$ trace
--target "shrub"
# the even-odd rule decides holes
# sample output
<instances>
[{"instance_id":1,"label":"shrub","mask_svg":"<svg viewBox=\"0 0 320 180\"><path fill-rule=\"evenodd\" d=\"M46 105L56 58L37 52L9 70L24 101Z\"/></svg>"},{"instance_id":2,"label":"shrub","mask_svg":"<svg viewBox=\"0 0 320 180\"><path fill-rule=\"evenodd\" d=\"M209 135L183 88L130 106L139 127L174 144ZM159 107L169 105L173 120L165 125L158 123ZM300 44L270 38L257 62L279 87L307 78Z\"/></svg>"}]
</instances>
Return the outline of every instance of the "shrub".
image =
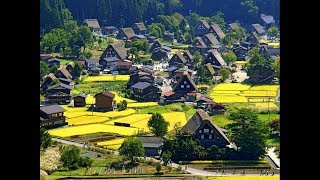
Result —
<instances>
[{"instance_id":1,"label":"shrub","mask_svg":"<svg viewBox=\"0 0 320 180\"><path fill-rule=\"evenodd\" d=\"M182 170L182 166L180 165L178 165L177 170L180 171Z\"/></svg>"},{"instance_id":2,"label":"shrub","mask_svg":"<svg viewBox=\"0 0 320 180\"><path fill-rule=\"evenodd\" d=\"M169 172L171 172L173 168L171 167L173 166L167 166Z\"/></svg>"},{"instance_id":3,"label":"shrub","mask_svg":"<svg viewBox=\"0 0 320 180\"><path fill-rule=\"evenodd\" d=\"M184 111L186 111L190 110L190 106L186 105L187 104L182 104L181 107L182 107Z\"/></svg>"},{"instance_id":4,"label":"shrub","mask_svg":"<svg viewBox=\"0 0 320 180\"><path fill-rule=\"evenodd\" d=\"M91 166L91 165L93 161L93 160L88 157L83 157L85 158L81 158L80 161L80 166L83 167L87 167Z\"/></svg>"},{"instance_id":5,"label":"shrub","mask_svg":"<svg viewBox=\"0 0 320 180\"><path fill-rule=\"evenodd\" d=\"M155 163L156 162L152 159L148 159L144 162L148 165L149 165L153 166Z\"/></svg>"},{"instance_id":6,"label":"shrub","mask_svg":"<svg viewBox=\"0 0 320 180\"><path fill-rule=\"evenodd\" d=\"M172 105L171 110L174 111L181 111L179 112L183 111L183 108L181 106L177 105Z\"/></svg>"},{"instance_id":7,"label":"shrub","mask_svg":"<svg viewBox=\"0 0 320 180\"><path fill-rule=\"evenodd\" d=\"M166 166L172 155L169 151L165 151L162 155L163 161L165 166Z\"/></svg>"},{"instance_id":8,"label":"shrub","mask_svg":"<svg viewBox=\"0 0 320 180\"><path fill-rule=\"evenodd\" d=\"M155 166L157 167L155 167L158 174L159 173L160 173L162 166L160 162L157 162Z\"/></svg>"}]
</instances>

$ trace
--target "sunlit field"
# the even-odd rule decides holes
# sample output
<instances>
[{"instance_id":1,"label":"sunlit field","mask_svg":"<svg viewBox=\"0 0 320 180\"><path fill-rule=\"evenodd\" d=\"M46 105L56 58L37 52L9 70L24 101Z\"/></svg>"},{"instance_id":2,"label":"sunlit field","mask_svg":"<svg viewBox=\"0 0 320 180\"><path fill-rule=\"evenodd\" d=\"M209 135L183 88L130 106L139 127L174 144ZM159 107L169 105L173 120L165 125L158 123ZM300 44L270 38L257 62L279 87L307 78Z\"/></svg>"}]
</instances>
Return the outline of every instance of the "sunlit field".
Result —
<instances>
[{"instance_id":1,"label":"sunlit field","mask_svg":"<svg viewBox=\"0 0 320 180\"><path fill-rule=\"evenodd\" d=\"M84 78L83 82L97 82L114 81L128 81L130 77L129 75L118 75L106 74L108 75L92 76L88 76L85 78Z\"/></svg>"}]
</instances>

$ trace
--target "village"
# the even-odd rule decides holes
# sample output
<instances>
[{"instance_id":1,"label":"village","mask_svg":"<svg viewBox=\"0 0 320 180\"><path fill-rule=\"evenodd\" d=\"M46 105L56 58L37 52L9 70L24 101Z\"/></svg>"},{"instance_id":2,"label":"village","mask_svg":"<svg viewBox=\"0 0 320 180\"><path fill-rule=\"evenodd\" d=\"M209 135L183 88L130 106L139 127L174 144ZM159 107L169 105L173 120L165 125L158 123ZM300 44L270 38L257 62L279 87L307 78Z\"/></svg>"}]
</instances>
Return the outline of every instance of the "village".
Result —
<instances>
[{"instance_id":1,"label":"village","mask_svg":"<svg viewBox=\"0 0 320 180\"><path fill-rule=\"evenodd\" d=\"M181 33L165 30L161 39L149 32L157 30L145 22L138 22L129 27L119 27L111 26L101 27L97 19L85 19L86 24L92 31L95 41L89 50L93 55L89 58L66 59L60 54L40 52L40 60L50 71L40 79L40 127L46 130L55 142L50 148L57 149L57 144L73 144L81 149L81 156L91 158L94 163L85 167L67 171L57 165L49 173L57 176L80 175L130 175L159 173L166 174L187 174L205 176L245 176L254 175L279 177L280 169L280 130L280 84L279 69L273 68L280 60L280 38L276 35L272 36L268 29L279 26L271 15L261 14L260 21L243 27L237 22L228 24L222 29L218 24L199 19L193 28L195 37L191 41ZM267 131L256 128L265 132L265 153L254 149L250 140L243 140L240 136L251 136L260 132L245 133L247 127L240 122L246 117L258 124L254 128L263 126ZM124 152L124 146L137 139L142 142L143 153ZM157 169L157 161L162 165ZM245 148L248 152L242 153Z\"/></svg>"}]
</instances>

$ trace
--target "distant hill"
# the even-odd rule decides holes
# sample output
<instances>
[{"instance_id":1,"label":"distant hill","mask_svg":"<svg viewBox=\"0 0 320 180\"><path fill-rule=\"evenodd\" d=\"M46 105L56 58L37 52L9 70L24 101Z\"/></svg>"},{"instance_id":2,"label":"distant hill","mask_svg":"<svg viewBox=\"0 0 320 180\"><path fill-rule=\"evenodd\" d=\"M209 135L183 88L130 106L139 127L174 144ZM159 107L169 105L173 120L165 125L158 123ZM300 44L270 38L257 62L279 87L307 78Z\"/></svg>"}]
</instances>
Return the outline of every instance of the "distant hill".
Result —
<instances>
[{"instance_id":1,"label":"distant hill","mask_svg":"<svg viewBox=\"0 0 320 180\"><path fill-rule=\"evenodd\" d=\"M59 26L63 20L61 11L63 8L67 8L71 11L74 18L81 24L85 18L97 18L102 26L106 25L125 26L131 26L133 22L146 21L149 23L155 20L158 15L164 14L169 15L175 12L179 12L184 15L188 15L189 12L197 13L202 16L210 16L219 11L223 12L228 23L238 20L243 23L249 23L256 22L259 17L259 14L264 13L273 15L279 21L280 7L280 0L40 0L40 20L41 18L40 26L46 28L46 29Z\"/></svg>"}]
</instances>

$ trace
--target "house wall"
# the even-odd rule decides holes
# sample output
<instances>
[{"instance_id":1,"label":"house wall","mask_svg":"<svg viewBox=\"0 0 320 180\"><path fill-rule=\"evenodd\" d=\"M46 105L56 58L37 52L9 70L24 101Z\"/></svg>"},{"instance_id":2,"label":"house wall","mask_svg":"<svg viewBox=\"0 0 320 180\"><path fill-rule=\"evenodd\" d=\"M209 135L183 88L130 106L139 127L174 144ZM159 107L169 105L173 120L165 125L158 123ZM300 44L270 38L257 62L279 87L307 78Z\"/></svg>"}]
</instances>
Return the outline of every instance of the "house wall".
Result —
<instances>
[{"instance_id":1,"label":"house wall","mask_svg":"<svg viewBox=\"0 0 320 180\"><path fill-rule=\"evenodd\" d=\"M144 147L145 152L145 156L159 156L158 151L159 150L163 149L161 148L163 147L155 148Z\"/></svg>"},{"instance_id":2,"label":"house wall","mask_svg":"<svg viewBox=\"0 0 320 180\"><path fill-rule=\"evenodd\" d=\"M210 54L206 59L205 61L205 65L206 63L210 63L212 65L221 66L221 65L217 60L214 55Z\"/></svg>"},{"instance_id":3,"label":"house wall","mask_svg":"<svg viewBox=\"0 0 320 180\"><path fill-rule=\"evenodd\" d=\"M206 148L208 148L212 146L213 145L215 145L219 147L224 147L229 144L229 143L224 140L222 136L220 136L220 135L210 124L204 123L204 125L197 130L196 133L195 137L200 141L200 144ZM209 131L204 131L207 130ZM211 140L210 138L211 135Z\"/></svg>"},{"instance_id":4,"label":"house wall","mask_svg":"<svg viewBox=\"0 0 320 180\"><path fill-rule=\"evenodd\" d=\"M201 23L197 25L195 29L195 31L194 31L196 36L202 36L206 34L208 30L208 28L207 28Z\"/></svg>"},{"instance_id":5,"label":"house wall","mask_svg":"<svg viewBox=\"0 0 320 180\"><path fill-rule=\"evenodd\" d=\"M112 110L113 108L113 99L112 99L108 97L103 95L98 95L100 96L96 96L96 105L95 103L96 107L96 108L101 109Z\"/></svg>"},{"instance_id":6,"label":"house wall","mask_svg":"<svg viewBox=\"0 0 320 180\"><path fill-rule=\"evenodd\" d=\"M177 85L176 90L175 88L175 92L180 94L183 95L184 95L195 90L195 88L193 87L188 79L184 77L181 78L184 78L183 81L182 81L178 84Z\"/></svg>"},{"instance_id":7,"label":"house wall","mask_svg":"<svg viewBox=\"0 0 320 180\"><path fill-rule=\"evenodd\" d=\"M74 97L73 101L74 99L74 107L85 107L86 106L86 102L85 98L81 97Z\"/></svg>"}]
</instances>

